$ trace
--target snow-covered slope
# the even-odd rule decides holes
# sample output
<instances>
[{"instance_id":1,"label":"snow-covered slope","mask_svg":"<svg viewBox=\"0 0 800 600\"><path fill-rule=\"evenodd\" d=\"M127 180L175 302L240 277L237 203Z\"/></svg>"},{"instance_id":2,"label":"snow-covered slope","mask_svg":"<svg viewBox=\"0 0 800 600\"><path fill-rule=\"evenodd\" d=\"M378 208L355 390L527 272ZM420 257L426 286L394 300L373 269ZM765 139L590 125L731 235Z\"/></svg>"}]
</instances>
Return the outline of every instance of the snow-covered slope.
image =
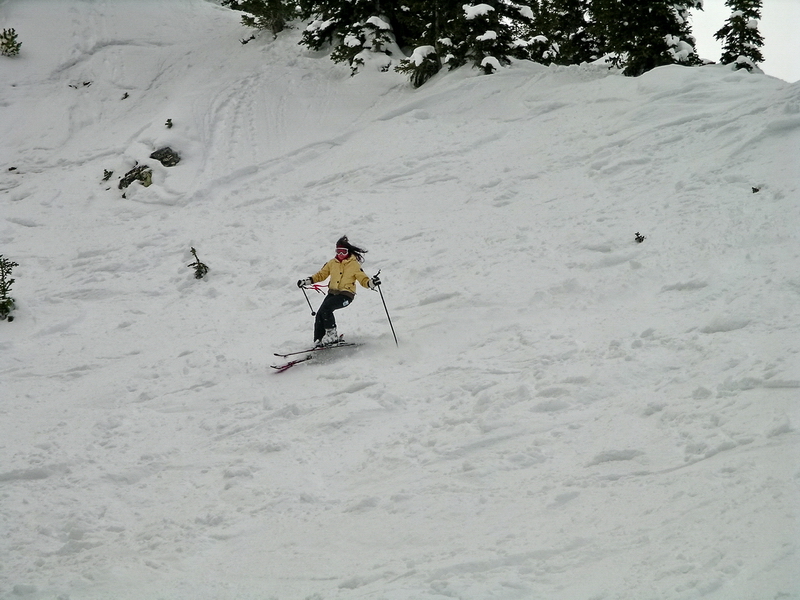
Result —
<instances>
[{"instance_id":1,"label":"snow-covered slope","mask_svg":"<svg viewBox=\"0 0 800 600\"><path fill-rule=\"evenodd\" d=\"M800 85L720 68L661 68L633 80L595 66L551 68L521 63L487 78L465 68L412 91L400 75L369 69L358 76L296 46L297 30L243 44L238 14L199 0L165 2L8 0L0 6L0 27L15 27L23 44L20 57L0 59L0 253L15 261L15 321L0 326L0 598L331 599L800 599L798 537L800 354L800 162ZM275 350L301 348L311 341L311 313L294 281L319 269L342 233L369 249L365 271L382 273L384 297L401 344L395 345L379 294L365 290L338 318L340 330L365 345L354 351L340 350L278 375L269 368ZM117 190L116 181L138 161L153 167L153 186ZM166 169L147 156L167 144L183 155L180 165ZM204 280L193 279L191 246L212 270Z\"/></svg>"}]
</instances>

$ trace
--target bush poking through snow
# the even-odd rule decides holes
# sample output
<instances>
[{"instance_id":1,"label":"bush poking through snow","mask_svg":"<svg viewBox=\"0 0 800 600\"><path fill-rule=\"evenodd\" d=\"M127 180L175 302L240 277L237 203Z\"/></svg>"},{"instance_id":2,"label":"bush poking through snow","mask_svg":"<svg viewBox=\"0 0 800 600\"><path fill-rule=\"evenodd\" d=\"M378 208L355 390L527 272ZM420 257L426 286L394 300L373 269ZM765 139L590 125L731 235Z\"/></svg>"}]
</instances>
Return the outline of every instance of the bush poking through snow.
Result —
<instances>
[{"instance_id":1,"label":"bush poking through snow","mask_svg":"<svg viewBox=\"0 0 800 600\"><path fill-rule=\"evenodd\" d=\"M0 299L0 320L6 320L11 323L15 318L10 314L15 307L15 303L13 298L6 298L4 299Z\"/></svg>"},{"instance_id":2,"label":"bush poking through snow","mask_svg":"<svg viewBox=\"0 0 800 600\"><path fill-rule=\"evenodd\" d=\"M15 56L19 54L21 44L17 39L17 34L14 28L4 29L0 35L0 53L4 56Z\"/></svg>"},{"instance_id":3,"label":"bush poking through snow","mask_svg":"<svg viewBox=\"0 0 800 600\"><path fill-rule=\"evenodd\" d=\"M181 159L180 155L169 147L165 147L153 152L150 156L150 158L160 161L163 166L170 167L177 165Z\"/></svg>"},{"instance_id":4,"label":"bush poking through snow","mask_svg":"<svg viewBox=\"0 0 800 600\"><path fill-rule=\"evenodd\" d=\"M642 243L646 238L647 237L643 235L638 232L636 232L635 235L635 241L638 243Z\"/></svg>"},{"instance_id":5,"label":"bush poking through snow","mask_svg":"<svg viewBox=\"0 0 800 600\"><path fill-rule=\"evenodd\" d=\"M141 182L143 186L148 187L152 184L152 170L146 165L137 165L122 177L119 182L118 189L123 189L128 187L135 181L137 180Z\"/></svg>"},{"instance_id":6,"label":"bush poking through snow","mask_svg":"<svg viewBox=\"0 0 800 600\"><path fill-rule=\"evenodd\" d=\"M200 261L197 255L195 248L191 246L191 252L196 261L186 266L194 268L195 272L195 279L201 279L208 273L209 269L205 264Z\"/></svg>"},{"instance_id":7,"label":"bush poking through snow","mask_svg":"<svg viewBox=\"0 0 800 600\"><path fill-rule=\"evenodd\" d=\"M10 276L14 267L19 265L15 262L9 260L0 255L0 320L4 320L13 321L14 317L10 314L15 306L14 300L8 295L15 280Z\"/></svg>"}]
</instances>

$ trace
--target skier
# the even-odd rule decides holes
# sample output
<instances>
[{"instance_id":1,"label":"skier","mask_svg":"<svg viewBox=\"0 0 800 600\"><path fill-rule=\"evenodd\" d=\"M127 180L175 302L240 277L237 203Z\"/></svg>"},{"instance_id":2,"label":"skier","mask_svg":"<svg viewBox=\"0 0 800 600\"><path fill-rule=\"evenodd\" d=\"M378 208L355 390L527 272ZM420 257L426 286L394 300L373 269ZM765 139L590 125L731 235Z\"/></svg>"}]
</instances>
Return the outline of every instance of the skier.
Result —
<instances>
[{"instance_id":1,"label":"skier","mask_svg":"<svg viewBox=\"0 0 800 600\"><path fill-rule=\"evenodd\" d=\"M355 282L358 281L363 287L375 290L380 283L378 276L368 277L362 269L361 264L364 260L363 254L367 251L350 243L346 235L337 240L335 258L330 260L316 273L310 277L298 280L297 284L299 288L321 282L330 277L328 293L317 312L314 328L314 338L315 348L339 343L339 337L337 332L334 311L349 306L355 298L356 290Z\"/></svg>"}]
</instances>

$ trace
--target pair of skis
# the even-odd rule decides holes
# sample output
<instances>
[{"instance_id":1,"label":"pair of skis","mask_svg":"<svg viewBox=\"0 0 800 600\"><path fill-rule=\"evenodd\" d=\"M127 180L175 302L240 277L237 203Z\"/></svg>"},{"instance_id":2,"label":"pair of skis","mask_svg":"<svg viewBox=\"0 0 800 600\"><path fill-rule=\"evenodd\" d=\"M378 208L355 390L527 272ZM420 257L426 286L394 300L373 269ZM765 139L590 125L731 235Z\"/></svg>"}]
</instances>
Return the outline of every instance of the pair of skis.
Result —
<instances>
[{"instance_id":1,"label":"pair of skis","mask_svg":"<svg viewBox=\"0 0 800 600\"><path fill-rule=\"evenodd\" d=\"M317 353L338 348L359 346L361 344L346 342L340 339L340 341L330 345L315 347L300 351L284 353L273 353L278 357L290 360L282 364L271 365L271 368L275 369L277 373L281 373L298 364L311 360Z\"/></svg>"}]
</instances>

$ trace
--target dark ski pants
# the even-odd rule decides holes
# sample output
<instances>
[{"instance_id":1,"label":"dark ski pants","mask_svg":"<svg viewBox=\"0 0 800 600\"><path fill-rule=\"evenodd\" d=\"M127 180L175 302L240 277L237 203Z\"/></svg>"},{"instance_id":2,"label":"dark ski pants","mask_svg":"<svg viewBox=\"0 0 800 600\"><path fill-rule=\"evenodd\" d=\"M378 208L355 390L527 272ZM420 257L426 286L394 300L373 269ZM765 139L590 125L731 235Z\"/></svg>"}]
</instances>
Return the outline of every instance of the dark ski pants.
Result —
<instances>
[{"instance_id":1,"label":"dark ski pants","mask_svg":"<svg viewBox=\"0 0 800 600\"><path fill-rule=\"evenodd\" d=\"M328 294L323 301L317 312L314 329L314 342L321 340L326 330L336 326L334 311L348 306L353 301L350 297L340 294Z\"/></svg>"}]
</instances>

